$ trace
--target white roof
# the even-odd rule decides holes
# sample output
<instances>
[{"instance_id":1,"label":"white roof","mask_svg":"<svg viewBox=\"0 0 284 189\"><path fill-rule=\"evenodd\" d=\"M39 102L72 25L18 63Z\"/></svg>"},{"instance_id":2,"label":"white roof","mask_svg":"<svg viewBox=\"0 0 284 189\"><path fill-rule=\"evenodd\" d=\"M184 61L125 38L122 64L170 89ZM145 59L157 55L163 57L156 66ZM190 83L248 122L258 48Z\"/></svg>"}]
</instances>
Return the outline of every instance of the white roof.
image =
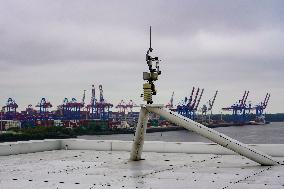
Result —
<instances>
[{"instance_id":1,"label":"white roof","mask_svg":"<svg viewBox=\"0 0 284 189\"><path fill-rule=\"evenodd\" d=\"M181 153L167 153L143 152L144 160L137 162L129 162L129 152L121 151L72 150L54 150L50 151L4 156L0 156L0 188L7 189L27 188L31 189L58 188L62 189L79 188L85 189L88 188L150 188L164 189L195 188L199 189L206 188L278 188L283 188L284 184L284 166L262 166L248 159L238 155L193 154ZM277 157L276 159L283 161L284 157Z\"/></svg>"}]
</instances>

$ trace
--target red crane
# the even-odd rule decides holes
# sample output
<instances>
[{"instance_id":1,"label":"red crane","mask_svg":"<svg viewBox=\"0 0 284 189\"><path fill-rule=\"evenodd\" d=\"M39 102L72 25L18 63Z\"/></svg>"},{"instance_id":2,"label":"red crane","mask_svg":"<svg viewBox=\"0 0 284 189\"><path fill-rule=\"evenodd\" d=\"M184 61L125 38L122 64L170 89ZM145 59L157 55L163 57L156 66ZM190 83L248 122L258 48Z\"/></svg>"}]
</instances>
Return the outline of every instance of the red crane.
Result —
<instances>
[{"instance_id":1,"label":"red crane","mask_svg":"<svg viewBox=\"0 0 284 189\"><path fill-rule=\"evenodd\" d=\"M132 111L133 113L133 108L136 107L141 107L132 101L134 100L130 100L127 104L127 108L129 108L131 113Z\"/></svg>"},{"instance_id":2,"label":"red crane","mask_svg":"<svg viewBox=\"0 0 284 189\"><path fill-rule=\"evenodd\" d=\"M127 105L124 100L119 101L121 102L114 108L117 108L119 113L125 114L127 109Z\"/></svg>"}]
</instances>

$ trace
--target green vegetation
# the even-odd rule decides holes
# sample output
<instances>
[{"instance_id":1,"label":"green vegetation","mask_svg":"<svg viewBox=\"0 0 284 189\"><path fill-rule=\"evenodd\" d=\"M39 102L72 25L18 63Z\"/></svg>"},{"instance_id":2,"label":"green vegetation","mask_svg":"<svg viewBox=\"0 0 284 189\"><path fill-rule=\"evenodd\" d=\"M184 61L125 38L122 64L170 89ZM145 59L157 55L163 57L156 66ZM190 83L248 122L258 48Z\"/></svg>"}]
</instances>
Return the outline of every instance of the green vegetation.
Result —
<instances>
[{"instance_id":1,"label":"green vegetation","mask_svg":"<svg viewBox=\"0 0 284 189\"><path fill-rule=\"evenodd\" d=\"M104 121L91 121L93 122L89 122L84 125L80 126L81 127L75 128L73 129L73 133L75 133L77 135L89 135L104 134L108 134L109 129L108 128L108 122Z\"/></svg>"},{"instance_id":2,"label":"green vegetation","mask_svg":"<svg viewBox=\"0 0 284 189\"><path fill-rule=\"evenodd\" d=\"M276 114L266 114L265 116L267 121L274 122L284 122L284 113L278 113Z\"/></svg>"},{"instance_id":3,"label":"green vegetation","mask_svg":"<svg viewBox=\"0 0 284 189\"><path fill-rule=\"evenodd\" d=\"M49 127L37 126L39 127L29 128L25 128L21 129L17 128L10 128L7 133L2 133L0 136L0 141L2 142L15 141L34 140L50 139L61 138L66 138L77 137L71 129L69 129L62 127Z\"/></svg>"},{"instance_id":4,"label":"green vegetation","mask_svg":"<svg viewBox=\"0 0 284 189\"><path fill-rule=\"evenodd\" d=\"M284 122L284 113L279 113L275 114L265 114L266 121L273 122ZM230 114L222 114L224 115L219 114L215 114L210 117L214 120L220 120L222 115L222 119L227 122L229 122L233 120L232 115ZM255 117L255 115L249 115L248 120L253 120Z\"/></svg>"},{"instance_id":5,"label":"green vegetation","mask_svg":"<svg viewBox=\"0 0 284 189\"><path fill-rule=\"evenodd\" d=\"M69 128L53 126L38 126L34 127L18 128L11 128L5 133L0 134L0 142L20 141L31 140L53 139L64 138L75 138L79 135L96 135L107 134L126 133L126 131L116 130L110 130L108 126L108 122L104 121L90 121L79 127L71 129Z\"/></svg>"},{"instance_id":6,"label":"green vegetation","mask_svg":"<svg viewBox=\"0 0 284 189\"><path fill-rule=\"evenodd\" d=\"M153 120L149 120L149 124L154 127L158 127L159 125L159 120L157 119L151 119Z\"/></svg>"},{"instance_id":7,"label":"green vegetation","mask_svg":"<svg viewBox=\"0 0 284 189\"><path fill-rule=\"evenodd\" d=\"M18 141L31 140L54 139L59 138L75 138L79 135L98 135L115 134L132 133L135 131L132 129L119 128L113 129L109 129L108 122L106 121L90 121L85 123L81 126L76 128L71 129L63 127L58 127L54 126L50 127L42 126L22 128L23 129L15 128L10 128L7 133L0 134L0 142ZM284 113L280 113L276 114L266 114L266 120L272 122L284 122ZM232 119L232 115L226 114L222 115L222 119L227 122L230 122ZM211 117L214 120L220 120L221 116L220 114L216 114ZM150 121L151 125L158 126L158 121L156 120Z\"/></svg>"}]
</instances>

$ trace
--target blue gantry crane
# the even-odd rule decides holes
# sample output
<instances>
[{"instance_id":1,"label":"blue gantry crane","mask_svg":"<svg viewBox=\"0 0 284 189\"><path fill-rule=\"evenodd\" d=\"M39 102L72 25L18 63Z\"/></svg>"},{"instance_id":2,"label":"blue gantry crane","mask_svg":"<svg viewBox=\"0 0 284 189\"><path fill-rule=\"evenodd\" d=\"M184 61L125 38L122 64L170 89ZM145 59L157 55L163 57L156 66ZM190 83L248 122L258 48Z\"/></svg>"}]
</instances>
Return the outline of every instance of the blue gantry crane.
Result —
<instances>
[{"instance_id":1,"label":"blue gantry crane","mask_svg":"<svg viewBox=\"0 0 284 189\"><path fill-rule=\"evenodd\" d=\"M233 120L232 121L236 123L243 123L247 122L249 118L249 114L253 108L252 107L251 103L248 103L247 105L248 94L249 96L249 91L245 91L243 95L242 99L241 99L231 106L229 107L222 108L222 110L228 111L232 111Z\"/></svg>"},{"instance_id":2,"label":"blue gantry crane","mask_svg":"<svg viewBox=\"0 0 284 189\"><path fill-rule=\"evenodd\" d=\"M70 113L70 107L68 105L68 98L64 98L62 105L59 106L60 111L61 111L60 113L62 117L60 118L63 120L70 120L70 116L69 111Z\"/></svg>"},{"instance_id":3,"label":"blue gantry crane","mask_svg":"<svg viewBox=\"0 0 284 189\"><path fill-rule=\"evenodd\" d=\"M103 90L102 85L99 85L100 94L100 98L99 103L98 101L95 105L96 109L96 113L99 119L102 120L109 120L110 114L110 108L114 107L113 106L113 104L106 102L103 95Z\"/></svg>"},{"instance_id":4,"label":"blue gantry crane","mask_svg":"<svg viewBox=\"0 0 284 189\"><path fill-rule=\"evenodd\" d=\"M77 102L76 98L72 98L69 102L68 98L64 98L63 103L60 108L61 108L62 112L62 120L81 120L82 118L81 114L81 110L84 106L84 103L82 102Z\"/></svg>"},{"instance_id":5,"label":"blue gantry crane","mask_svg":"<svg viewBox=\"0 0 284 189\"><path fill-rule=\"evenodd\" d=\"M47 102L46 98L41 98L41 101L34 107L39 107L39 111L37 117L38 120L47 120L52 119L50 112L48 111L50 107L51 108L52 108L52 104L48 101Z\"/></svg>"},{"instance_id":6,"label":"blue gantry crane","mask_svg":"<svg viewBox=\"0 0 284 189\"><path fill-rule=\"evenodd\" d=\"M81 118L81 108L85 107L84 106L83 102L77 102L76 98L72 98L70 102L69 101L68 106L71 108L69 109L70 111L71 120L80 120Z\"/></svg>"},{"instance_id":7,"label":"blue gantry crane","mask_svg":"<svg viewBox=\"0 0 284 189\"><path fill-rule=\"evenodd\" d=\"M258 120L261 121L265 121L265 116L263 114L264 110L266 109L268 102L270 98L270 93L266 93L265 99L261 102L255 106L254 107L256 114L255 113L257 122Z\"/></svg>"},{"instance_id":8,"label":"blue gantry crane","mask_svg":"<svg viewBox=\"0 0 284 189\"><path fill-rule=\"evenodd\" d=\"M91 99L90 104L89 104L86 106L89 113L89 118L91 119L95 119L96 111L95 105L97 101L96 96L95 86L93 84L92 86L91 95Z\"/></svg>"},{"instance_id":9,"label":"blue gantry crane","mask_svg":"<svg viewBox=\"0 0 284 189\"><path fill-rule=\"evenodd\" d=\"M92 94L91 101L89 105L87 105L87 109L90 113L90 118L93 119L97 119L107 121L109 120L111 112L110 113L110 108L114 107L112 106L114 105L105 101L103 94L103 90L102 85L99 85L99 102L96 98L95 88L93 84L92 87Z\"/></svg>"},{"instance_id":10,"label":"blue gantry crane","mask_svg":"<svg viewBox=\"0 0 284 189\"><path fill-rule=\"evenodd\" d=\"M182 115L186 117L194 120L195 119L195 115L201 99L204 91L202 88L200 93L200 88L197 88L196 93L195 91L195 87L193 87L191 93L191 94L189 98L185 97L184 101L180 103L177 107L177 112Z\"/></svg>"}]
</instances>

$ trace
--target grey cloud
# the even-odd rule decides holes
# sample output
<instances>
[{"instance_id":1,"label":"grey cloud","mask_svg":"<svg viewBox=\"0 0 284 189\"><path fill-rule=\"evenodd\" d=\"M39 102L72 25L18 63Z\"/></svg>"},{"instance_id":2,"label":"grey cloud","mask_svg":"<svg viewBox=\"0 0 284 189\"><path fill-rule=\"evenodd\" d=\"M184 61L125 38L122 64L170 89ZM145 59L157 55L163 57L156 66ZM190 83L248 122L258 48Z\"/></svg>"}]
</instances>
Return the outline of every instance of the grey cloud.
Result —
<instances>
[{"instance_id":1,"label":"grey cloud","mask_svg":"<svg viewBox=\"0 0 284 189\"><path fill-rule=\"evenodd\" d=\"M226 0L214 1L207 0L201 1L196 0L186 1L99 1L85 0L81 1L65 0L56 1L46 0L8 1L0 0L0 103L3 104L8 97L12 96L18 99L18 103L23 105L33 103L42 96L48 97L55 103L60 103L65 96L73 96L80 98L83 89L89 89L92 83L102 83L105 87L106 98L115 103L124 98L131 98L137 102L142 102L139 97L142 81L141 74L146 68L145 61L145 52L148 47L148 26L153 24L153 47L162 60L161 67L163 73L158 84L161 93L157 101L164 103L168 101L172 91L176 91L176 99L181 99L188 94L193 85L206 88L204 101L218 88L221 92L217 107L221 107L233 102L246 89L254 90L255 100L266 91L271 91L273 99L270 109L275 112L282 111L282 97L284 93L283 87L284 55L284 26L283 1L230 1Z\"/></svg>"}]
</instances>

